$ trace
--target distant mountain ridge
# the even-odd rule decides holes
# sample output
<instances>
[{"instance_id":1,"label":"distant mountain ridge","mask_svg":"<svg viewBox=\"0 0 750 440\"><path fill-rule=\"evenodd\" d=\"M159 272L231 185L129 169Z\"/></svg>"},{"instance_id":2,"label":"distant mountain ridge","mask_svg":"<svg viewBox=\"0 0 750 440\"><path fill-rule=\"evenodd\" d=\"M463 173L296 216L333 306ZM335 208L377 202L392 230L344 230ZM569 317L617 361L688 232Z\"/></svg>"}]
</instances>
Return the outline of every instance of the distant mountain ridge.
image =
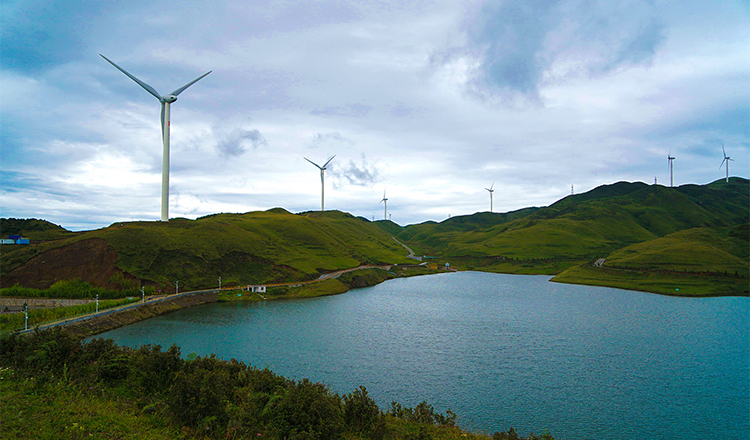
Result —
<instances>
[{"instance_id":1,"label":"distant mountain ridge","mask_svg":"<svg viewBox=\"0 0 750 440\"><path fill-rule=\"evenodd\" d=\"M446 256L489 256L496 255L525 258L591 257L606 254L618 248L653 239L682 230L699 227L726 227L749 222L748 202L750 195L748 180L734 177L729 185L719 181L706 185L685 185L677 188L622 182L598 187L586 193L568 196L547 207L519 210L511 220L511 213L495 214L487 212L452 218L440 223L425 223L405 227L399 238L412 241L415 246L424 248L426 252L440 253Z\"/></svg>"},{"instance_id":2,"label":"distant mountain ridge","mask_svg":"<svg viewBox=\"0 0 750 440\"><path fill-rule=\"evenodd\" d=\"M2 287L17 283L31 287L44 287L64 278L78 277L97 285L113 286L113 280L128 279L169 290L178 279L182 289L210 287L219 283L239 285L315 279L325 272L371 264L410 263L404 248L391 237L395 237L420 255L428 255L461 268L499 272L561 274L555 279L597 284L602 273L585 270L589 280L581 280L581 271L571 277L571 269L602 259L601 270L627 268L685 274L706 272L737 277L740 292L750 270L750 245L747 230L750 223L750 181L734 176L729 183L720 180L707 185L684 185L676 188L624 182L601 186L585 193L568 196L547 207L533 207L505 213L478 213L402 227L388 220L372 221L339 211L315 211L293 214L281 208L241 214L214 214L193 220L175 218L167 222L122 222L101 229L74 233L40 220L0 219L2 231L20 231L37 240L52 240L25 247L2 247ZM612 272L606 276L622 278L623 272ZM640 289L650 290L647 282Z\"/></svg>"},{"instance_id":3,"label":"distant mountain ridge","mask_svg":"<svg viewBox=\"0 0 750 440\"><path fill-rule=\"evenodd\" d=\"M27 287L46 288L57 280L76 277L97 285L103 284L100 274L122 272L125 277L170 290L178 280L182 289L203 288L218 285L218 277L222 277L223 285L261 284L315 279L322 273L364 265L408 262L403 248L386 233L370 222L339 211L314 212L295 214L276 208L268 211L239 214L215 214L195 220L172 219L168 222L118 222L106 228L76 233L66 238L30 246L3 247L1 284L5 287L17 283ZM105 268L99 264L105 255L113 255L110 265ZM82 270L80 266L91 267L91 271Z\"/></svg>"}]
</instances>

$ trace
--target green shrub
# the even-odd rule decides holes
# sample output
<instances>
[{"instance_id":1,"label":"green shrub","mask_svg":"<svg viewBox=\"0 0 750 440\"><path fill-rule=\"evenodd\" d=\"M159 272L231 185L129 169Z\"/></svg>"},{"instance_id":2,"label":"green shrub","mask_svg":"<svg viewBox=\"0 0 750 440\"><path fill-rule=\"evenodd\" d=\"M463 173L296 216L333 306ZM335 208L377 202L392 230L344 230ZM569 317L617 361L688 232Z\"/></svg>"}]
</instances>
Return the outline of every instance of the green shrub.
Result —
<instances>
[{"instance_id":1,"label":"green shrub","mask_svg":"<svg viewBox=\"0 0 750 440\"><path fill-rule=\"evenodd\" d=\"M374 439L381 439L385 433L385 423L384 416L379 409L373 399L369 397L367 390L364 386L361 386L352 393L344 395L343 398L344 403L343 412L344 423L349 431L363 434L367 434Z\"/></svg>"},{"instance_id":2,"label":"green shrub","mask_svg":"<svg viewBox=\"0 0 750 440\"><path fill-rule=\"evenodd\" d=\"M285 438L291 440L316 439L324 440L337 439L343 430L342 410L340 397L331 393L323 384L311 382L306 378L290 386L284 394L274 401L270 402L271 407L268 413L270 425L278 438Z\"/></svg>"}]
</instances>

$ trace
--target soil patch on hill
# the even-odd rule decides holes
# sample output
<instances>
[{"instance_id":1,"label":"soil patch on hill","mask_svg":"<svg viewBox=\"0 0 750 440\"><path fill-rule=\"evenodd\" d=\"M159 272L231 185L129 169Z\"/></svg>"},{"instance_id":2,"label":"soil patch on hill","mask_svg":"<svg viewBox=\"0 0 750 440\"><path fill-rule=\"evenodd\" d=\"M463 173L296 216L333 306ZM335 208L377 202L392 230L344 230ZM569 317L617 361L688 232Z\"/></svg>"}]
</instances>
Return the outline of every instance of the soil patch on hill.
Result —
<instances>
[{"instance_id":1,"label":"soil patch on hill","mask_svg":"<svg viewBox=\"0 0 750 440\"><path fill-rule=\"evenodd\" d=\"M121 272L115 266L118 256L114 248L108 244L106 240L99 238L91 238L76 242L66 246L49 250L38 255L4 275L0 279L0 286L9 287L17 283L25 287L40 289L47 289L57 281L78 278L94 286L115 289L120 287L109 282L110 277L116 272ZM126 278L135 279L131 275L125 274Z\"/></svg>"}]
</instances>

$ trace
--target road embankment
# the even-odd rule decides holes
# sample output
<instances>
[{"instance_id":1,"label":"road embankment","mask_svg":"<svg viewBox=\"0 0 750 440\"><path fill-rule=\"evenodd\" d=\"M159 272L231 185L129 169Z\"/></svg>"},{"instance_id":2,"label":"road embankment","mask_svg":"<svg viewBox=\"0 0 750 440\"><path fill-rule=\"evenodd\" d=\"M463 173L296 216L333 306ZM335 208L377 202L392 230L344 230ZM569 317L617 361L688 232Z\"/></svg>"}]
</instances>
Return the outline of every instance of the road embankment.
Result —
<instances>
[{"instance_id":1,"label":"road embankment","mask_svg":"<svg viewBox=\"0 0 750 440\"><path fill-rule=\"evenodd\" d=\"M181 309L214 302L218 299L218 291L207 291L171 296L155 301L139 304L109 313L96 315L78 321L68 322L64 324L66 331L78 337L87 337L160 315L173 312Z\"/></svg>"}]
</instances>

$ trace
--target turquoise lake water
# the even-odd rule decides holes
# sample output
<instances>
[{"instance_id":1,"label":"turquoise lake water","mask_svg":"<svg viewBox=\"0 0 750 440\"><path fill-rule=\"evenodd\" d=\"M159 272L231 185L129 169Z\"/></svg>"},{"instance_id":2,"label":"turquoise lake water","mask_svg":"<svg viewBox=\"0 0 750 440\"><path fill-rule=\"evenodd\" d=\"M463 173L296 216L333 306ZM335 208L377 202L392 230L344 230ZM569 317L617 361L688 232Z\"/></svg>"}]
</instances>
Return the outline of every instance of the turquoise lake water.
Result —
<instances>
[{"instance_id":1,"label":"turquoise lake water","mask_svg":"<svg viewBox=\"0 0 750 440\"><path fill-rule=\"evenodd\" d=\"M523 435L548 431L557 439L694 439L699 438L750 439L750 298L678 298L622 290L551 283L547 276L521 276L466 272L394 280L337 296L301 300L214 304L187 309L101 334L123 345L158 344L165 348L177 343L185 356L191 353L237 359L261 368L266 366L285 377L323 382L342 395L363 384L384 411L394 400L411 407L425 400L441 412L450 409L458 414L461 427L490 433L514 428Z\"/></svg>"}]
</instances>

